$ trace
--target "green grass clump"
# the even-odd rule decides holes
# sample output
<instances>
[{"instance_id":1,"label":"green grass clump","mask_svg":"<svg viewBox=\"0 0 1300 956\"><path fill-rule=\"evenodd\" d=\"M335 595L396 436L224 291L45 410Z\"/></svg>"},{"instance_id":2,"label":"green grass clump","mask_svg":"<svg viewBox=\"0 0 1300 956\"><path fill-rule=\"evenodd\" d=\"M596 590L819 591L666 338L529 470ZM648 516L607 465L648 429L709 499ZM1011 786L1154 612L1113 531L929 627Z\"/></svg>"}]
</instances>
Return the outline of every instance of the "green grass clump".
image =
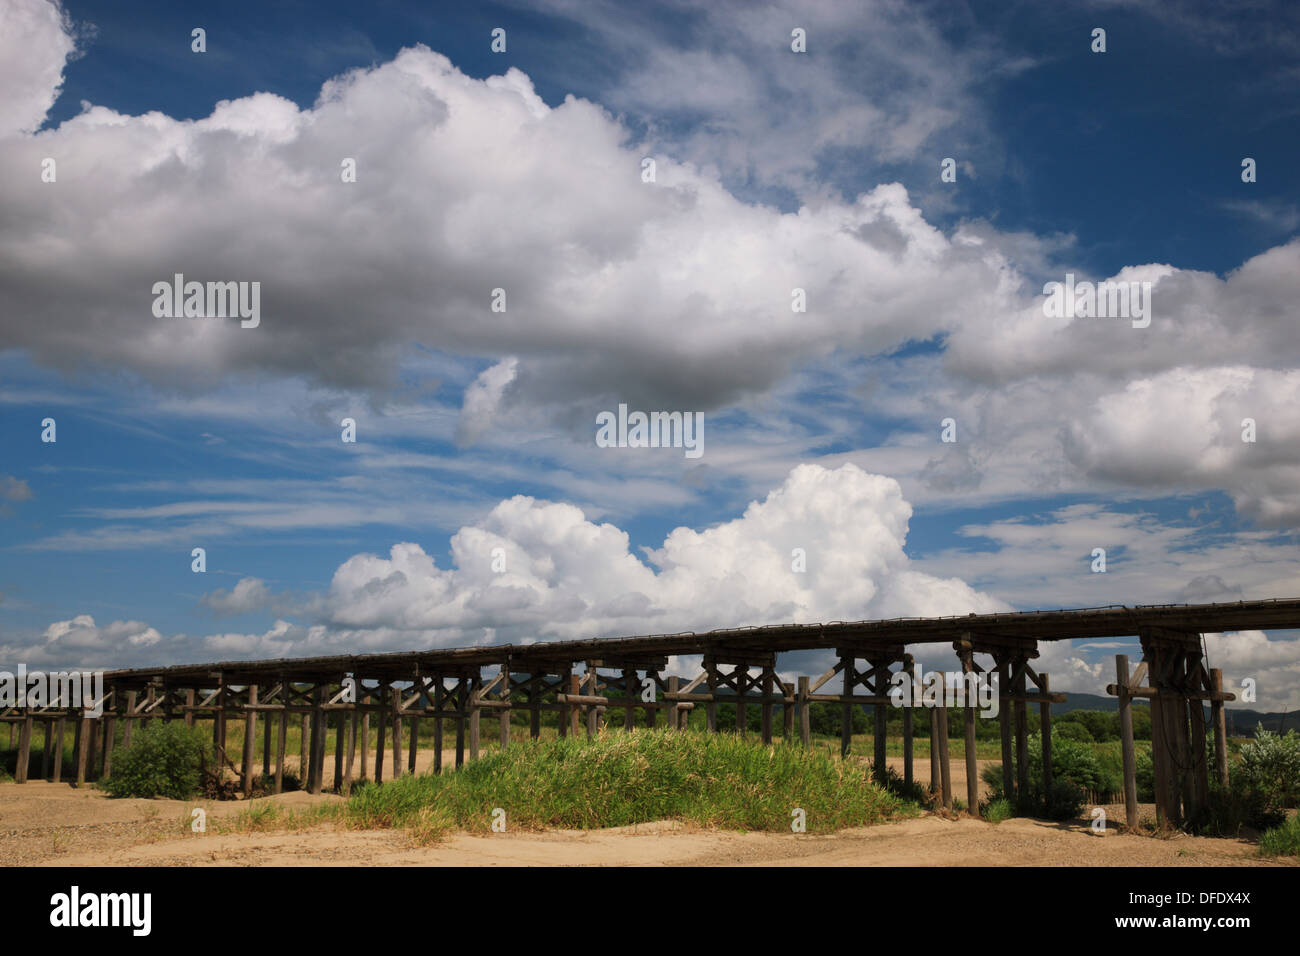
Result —
<instances>
[{"instance_id":1,"label":"green grass clump","mask_svg":"<svg viewBox=\"0 0 1300 956\"><path fill-rule=\"evenodd\" d=\"M983 816L988 822L996 824L1015 816L1015 809L1010 800L1004 798L991 801L985 806Z\"/></svg>"},{"instance_id":2,"label":"green grass clump","mask_svg":"<svg viewBox=\"0 0 1300 956\"><path fill-rule=\"evenodd\" d=\"M1282 824L1263 833L1259 842L1259 853L1266 856L1300 856L1300 816L1293 815Z\"/></svg>"},{"instance_id":3,"label":"green grass clump","mask_svg":"<svg viewBox=\"0 0 1300 956\"><path fill-rule=\"evenodd\" d=\"M735 830L790 831L794 808L803 809L808 833L879 823L915 808L871 782L867 768L787 745L765 746L753 740L729 735L710 735L646 729L600 735L592 740L573 737L513 744L506 751L492 753L454 773L405 777L379 785L364 785L352 795L344 814L349 824L359 827L407 827L417 839L428 842L457 827L472 832L490 832L494 809L505 810L507 829L594 829L673 819L701 826Z\"/></svg>"}]
</instances>

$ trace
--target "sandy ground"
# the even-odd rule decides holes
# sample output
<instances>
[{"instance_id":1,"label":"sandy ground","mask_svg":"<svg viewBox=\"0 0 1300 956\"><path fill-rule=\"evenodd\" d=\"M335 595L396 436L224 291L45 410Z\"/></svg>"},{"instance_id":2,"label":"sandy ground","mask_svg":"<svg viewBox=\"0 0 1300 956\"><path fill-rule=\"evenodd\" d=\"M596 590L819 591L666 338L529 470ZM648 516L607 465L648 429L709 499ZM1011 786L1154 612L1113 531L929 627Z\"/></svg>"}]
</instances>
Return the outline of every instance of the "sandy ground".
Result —
<instances>
[{"instance_id":1,"label":"sandy ground","mask_svg":"<svg viewBox=\"0 0 1300 956\"><path fill-rule=\"evenodd\" d=\"M415 847L402 831L350 831L324 827L305 833L192 834L187 827L193 807L202 806L213 820L245 810L245 802L198 803L161 800L110 799L100 791L38 781L24 785L0 784L0 865L142 865L146 866L257 865L749 865L1082 866L1123 864L1144 866L1295 865L1256 858L1250 841L1180 836L1163 839L1143 835L1093 834L1087 817L1061 824L1015 819L995 825L968 818L953 820L932 816L829 834L740 833L705 830L669 823L596 831L511 832L486 836L456 835L433 847ZM267 799L290 807L342 798L295 792ZM954 761L954 794L965 797L964 767ZM1122 806L1107 807L1109 819L1123 819ZM917 764L918 779L928 780L928 762Z\"/></svg>"}]
</instances>

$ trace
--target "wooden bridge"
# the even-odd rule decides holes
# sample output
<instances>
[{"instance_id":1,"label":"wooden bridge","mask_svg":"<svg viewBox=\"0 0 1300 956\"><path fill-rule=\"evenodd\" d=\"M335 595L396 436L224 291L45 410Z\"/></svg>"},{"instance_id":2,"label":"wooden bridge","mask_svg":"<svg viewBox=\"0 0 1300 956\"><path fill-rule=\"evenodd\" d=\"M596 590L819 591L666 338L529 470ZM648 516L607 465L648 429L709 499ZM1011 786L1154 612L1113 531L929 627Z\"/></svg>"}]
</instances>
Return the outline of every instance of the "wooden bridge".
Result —
<instances>
[{"instance_id":1,"label":"wooden bridge","mask_svg":"<svg viewBox=\"0 0 1300 956\"><path fill-rule=\"evenodd\" d=\"M457 767L479 756L483 719L497 718L500 744L509 744L512 711L528 712L531 737L538 737L541 712L557 712L559 734L593 733L621 708L623 725L684 727L686 711L703 704L708 731L717 731L717 704L734 703L736 728L744 733L748 706L760 708L762 740L772 741L775 707L780 704L784 738L810 744L810 702L839 703L843 709L841 750L849 754L853 706L872 706L875 714L874 768L884 773L890 682L899 670L916 677L910 645L952 644L962 673L998 677L1003 783L1008 794L1028 788L1027 707L1039 706L1045 784L1052 780L1050 703L1065 701L1032 666L1040 641L1129 637L1139 638L1144 657L1132 674L1125 656L1117 657L1117 682L1107 689L1119 699L1128 823L1138 823L1131 702L1136 697L1150 701L1157 816L1161 824L1178 825L1206 807L1209 796L1204 700L1211 704L1217 778L1226 783L1227 761L1223 704L1235 696L1222 690L1221 671L1206 667L1201 634L1231 630L1300 628L1300 598L1225 604L1137 606L742 628L717 631L391 653L171 666L106 672L100 707L36 706L4 708L0 720L18 730L17 782L27 780L34 723L45 724L44 777L58 780L65 726L74 723L77 784L110 773L118 720L127 743L137 720L211 720L217 760L239 776L245 794L254 787L257 722L263 722L262 774L283 785L287 728L291 715L301 720L304 787L315 794L323 788L328 727L334 725L333 781L341 791L370 774L370 723L378 724L372 778L382 782L387 750L393 778L403 774L403 733L407 734L406 772L415 772L420 719L434 721L433 772L442 770L444 725L452 723ZM946 703L932 708L930 785L946 809L952 806ZM783 682L776 671L780 653L831 649L839 661L823 675ZM969 697L964 707L967 804L974 811L979 802L975 749L978 712ZM692 680L665 674L670 656L702 656L702 670ZM913 706L904 706L904 780L913 782ZM239 766L226 754L226 724L242 720L245 734ZM837 676L838 694L822 691Z\"/></svg>"}]
</instances>

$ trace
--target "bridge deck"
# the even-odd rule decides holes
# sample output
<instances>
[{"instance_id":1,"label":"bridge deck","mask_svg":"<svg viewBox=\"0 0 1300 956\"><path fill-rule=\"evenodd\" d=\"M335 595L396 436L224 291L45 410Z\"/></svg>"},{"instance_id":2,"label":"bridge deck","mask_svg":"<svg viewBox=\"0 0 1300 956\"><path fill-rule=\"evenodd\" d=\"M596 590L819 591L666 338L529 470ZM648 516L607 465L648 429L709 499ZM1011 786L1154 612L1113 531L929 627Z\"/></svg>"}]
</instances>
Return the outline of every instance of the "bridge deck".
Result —
<instances>
[{"instance_id":1,"label":"bridge deck","mask_svg":"<svg viewBox=\"0 0 1300 956\"><path fill-rule=\"evenodd\" d=\"M738 654L772 654L799 650L951 643L969 634L976 644L1134 636L1149 628L1184 633L1191 639L1202 633L1232 630L1300 628L1300 598L1197 605L1110 606L1095 608L1000 613L946 617L781 625L666 634L384 653L192 664L107 672L106 680L123 684L160 679L169 682L211 677L219 671L229 681L267 676L308 679L361 671L375 678L406 675L414 664L427 673L499 664L507 658L522 671L553 664L571 664L592 659L633 659L713 653Z\"/></svg>"}]
</instances>

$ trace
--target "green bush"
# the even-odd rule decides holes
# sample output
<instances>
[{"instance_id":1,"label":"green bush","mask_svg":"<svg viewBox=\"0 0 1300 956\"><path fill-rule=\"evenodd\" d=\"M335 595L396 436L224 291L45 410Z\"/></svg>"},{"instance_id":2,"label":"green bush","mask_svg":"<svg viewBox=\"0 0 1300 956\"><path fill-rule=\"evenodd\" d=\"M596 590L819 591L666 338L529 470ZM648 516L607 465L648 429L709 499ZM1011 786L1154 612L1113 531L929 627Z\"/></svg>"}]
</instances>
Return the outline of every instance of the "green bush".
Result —
<instances>
[{"instance_id":1,"label":"green bush","mask_svg":"<svg viewBox=\"0 0 1300 956\"><path fill-rule=\"evenodd\" d=\"M1281 855L1300 856L1300 816L1293 816L1284 823L1265 832L1260 838L1259 849L1261 854L1270 856Z\"/></svg>"},{"instance_id":2,"label":"green bush","mask_svg":"<svg viewBox=\"0 0 1300 956\"><path fill-rule=\"evenodd\" d=\"M1265 794L1250 784L1249 780L1234 769L1229 778L1229 786L1225 788L1212 778L1210 782L1210 799L1203 819L1195 822L1194 829L1198 832L1222 836L1238 836L1244 825L1259 831L1264 831L1277 826L1285 820L1285 811L1271 806Z\"/></svg>"},{"instance_id":3,"label":"green bush","mask_svg":"<svg viewBox=\"0 0 1300 956\"><path fill-rule=\"evenodd\" d=\"M1154 770L1153 759L1150 751L1144 750L1136 753L1135 768L1135 774L1137 789L1138 802L1153 802L1155 798L1154 793Z\"/></svg>"},{"instance_id":4,"label":"green bush","mask_svg":"<svg viewBox=\"0 0 1300 956\"><path fill-rule=\"evenodd\" d=\"M113 797L129 797L186 799L199 790L208 747L207 734L196 728L185 727L184 723L155 720L135 733L130 745L114 754L112 774L101 786Z\"/></svg>"},{"instance_id":5,"label":"green bush","mask_svg":"<svg viewBox=\"0 0 1300 956\"><path fill-rule=\"evenodd\" d=\"M1079 788L1096 791L1110 791L1120 788L1119 780L1103 771L1091 745L1067 739L1057 741L1054 737L1052 751L1053 780L1066 780ZM1041 740L1037 734L1030 736L1028 741L1030 781L1041 785L1043 779L1041 749Z\"/></svg>"},{"instance_id":6,"label":"green bush","mask_svg":"<svg viewBox=\"0 0 1300 956\"><path fill-rule=\"evenodd\" d=\"M1055 778L1047 790L1043 791L1031 784L1030 792L1028 796L1031 805L1039 810L1044 817L1051 820L1068 820L1078 817L1085 803L1085 794L1082 788L1067 779Z\"/></svg>"},{"instance_id":7,"label":"green bush","mask_svg":"<svg viewBox=\"0 0 1300 956\"><path fill-rule=\"evenodd\" d=\"M1084 805L1086 795L1082 786L1061 772L1061 766L1057 764L1054 745L1053 762L1056 775L1049 790L1044 791L1041 767L1041 754L1037 761L1030 760L1030 778L1027 792L1009 797L1003 790L1002 769L1001 764L988 764L981 772L981 777L991 790L989 807L1001 802L1014 809L1014 815L1059 820L1076 818ZM1082 773L1088 769L1087 761L1074 758L1069 765L1074 773L1081 773L1084 778L1091 779L1090 772ZM1076 743L1075 747L1087 747Z\"/></svg>"},{"instance_id":8,"label":"green bush","mask_svg":"<svg viewBox=\"0 0 1300 956\"><path fill-rule=\"evenodd\" d=\"M1258 792L1270 810L1277 811L1296 806L1300 793L1300 734L1293 730L1281 735L1265 730L1261 723L1257 728L1255 738L1242 744L1240 751L1241 760L1236 769L1247 787Z\"/></svg>"}]
</instances>

